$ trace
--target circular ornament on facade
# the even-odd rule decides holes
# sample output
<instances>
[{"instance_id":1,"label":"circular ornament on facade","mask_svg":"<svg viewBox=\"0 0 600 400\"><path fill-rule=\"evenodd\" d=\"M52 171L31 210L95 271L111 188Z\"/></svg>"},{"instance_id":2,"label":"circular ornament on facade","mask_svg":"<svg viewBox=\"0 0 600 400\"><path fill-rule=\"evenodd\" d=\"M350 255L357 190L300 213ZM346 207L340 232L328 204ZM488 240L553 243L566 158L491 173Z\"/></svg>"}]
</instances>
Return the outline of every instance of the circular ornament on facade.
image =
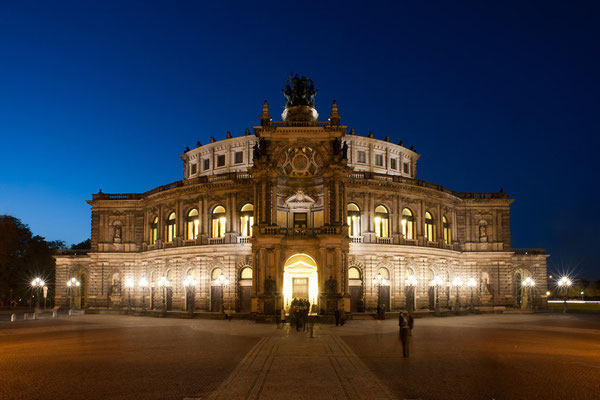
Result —
<instances>
[{"instance_id":1,"label":"circular ornament on facade","mask_svg":"<svg viewBox=\"0 0 600 400\"><path fill-rule=\"evenodd\" d=\"M316 160L318 154L312 148L303 146L301 147L297 147L289 148L282 157L281 167L283 174L294 177L307 177L315 175L319 169Z\"/></svg>"}]
</instances>

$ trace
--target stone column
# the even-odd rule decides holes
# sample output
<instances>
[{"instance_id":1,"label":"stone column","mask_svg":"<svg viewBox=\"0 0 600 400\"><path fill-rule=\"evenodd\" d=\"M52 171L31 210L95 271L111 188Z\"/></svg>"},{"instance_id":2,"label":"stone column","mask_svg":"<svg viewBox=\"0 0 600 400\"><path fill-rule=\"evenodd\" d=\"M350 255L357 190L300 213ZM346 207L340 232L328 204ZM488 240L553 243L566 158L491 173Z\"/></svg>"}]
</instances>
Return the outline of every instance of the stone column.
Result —
<instances>
[{"instance_id":1,"label":"stone column","mask_svg":"<svg viewBox=\"0 0 600 400\"><path fill-rule=\"evenodd\" d=\"M326 178L323 183L324 187L324 225L329 225L330 223L330 209L329 188L329 182Z\"/></svg>"},{"instance_id":2,"label":"stone column","mask_svg":"<svg viewBox=\"0 0 600 400\"><path fill-rule=\"evenodd\" d=\"M276 225L277 223L277 179L276 177L271 179L271 225Z\"/></svg>"}]
</instances>

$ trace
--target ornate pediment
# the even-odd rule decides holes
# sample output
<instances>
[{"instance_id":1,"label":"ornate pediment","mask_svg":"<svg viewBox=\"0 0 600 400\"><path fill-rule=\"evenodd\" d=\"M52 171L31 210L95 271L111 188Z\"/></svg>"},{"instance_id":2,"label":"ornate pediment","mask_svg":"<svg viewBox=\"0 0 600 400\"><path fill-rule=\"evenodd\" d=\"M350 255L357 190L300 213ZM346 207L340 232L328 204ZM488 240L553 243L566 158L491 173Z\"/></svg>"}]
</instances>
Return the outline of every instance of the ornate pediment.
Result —
<instances>
[{"instance_id":1,"label":"ornate pediment","mask_svg":"<svg viewBox=\"0 0 600 400\"><path fill-rule=\"evenodd\" d=\"M296 193L285 200L286 205L291 209L299 208L304 209L309 209L315 204L315 200L306 194L302 190L298 190Z\"/></svg>"}]
</instances>

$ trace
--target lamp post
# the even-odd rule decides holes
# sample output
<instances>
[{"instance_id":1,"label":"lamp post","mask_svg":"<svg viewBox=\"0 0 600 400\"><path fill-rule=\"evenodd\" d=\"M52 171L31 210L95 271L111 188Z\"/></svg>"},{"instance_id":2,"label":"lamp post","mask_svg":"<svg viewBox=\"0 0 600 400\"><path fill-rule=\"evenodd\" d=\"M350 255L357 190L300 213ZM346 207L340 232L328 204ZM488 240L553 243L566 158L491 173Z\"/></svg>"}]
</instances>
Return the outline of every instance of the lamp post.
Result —
<instances>
[{"instance_id":1,"label":"lamp post","mask_svg":"<svg viewBox=\"0 0 600 400\"><path fill-rule=\"evenodd\" d=\"M186 302L187 311L191 313L195 312L195 286L197 282L191 275L188 275L184 281L183 284L185 288L187 301Z\"/></svg>"},{"instance_id":2,"label":"lamp post","mask_svg":"<svg viewBox=\"0 0 600 400\"><path fill-rule=\"evenodd\" d=\"M563 307L563 312L567 312L567 297L568 291L572 284L572 280L565 276L564 276L559 279L558 284L558 285L560 289L563 293L564 298Z\"/></svg>"},{"instance_id":3,"label":"lamp post","mask_svg":"<svg viewBox=\"0 0 600 400\"><path fill-rule=\"evenodd\" d=\"M527 309L533 309L533 295L532 297L533 288L535 285L535 281L530 277L528 277L522 281L522 287L526 289L527 291Z\"/></svg>"},{"instance_id":4,"label":"lamp post","mask_svg":"<svg viewBox=\"0 0 600 400\"><path fill-rule=\"evenodd\" d=\"M378 293L377 299L377 303L378 309L381 309L381 303L380 305L381 299L381 287L386 283L386 279L380 274L378 274L377 277L372 280L374 286L377 287Z\"/></svg>"},{"instance_id":5,"label":"lamp post","mask_svg":"<svg viewBox=\"0 0 600 400\"><path fill-rule=\"evenodd\" d=\"M216 279L215 278L214 284L221 287L221 312L223 313L225 312L224 307L224 287L228 285L229 284L229 280L222 274Z\"/></svg>"},{"instance_id":6,"label":"lamp post","mask_svg":"<svg viewBox=\"0 0 600 400\"><path fill-rule=\"evenodd\" d=\"M459 312L460 308L460 287L461 287L463 283L460 277L456 276L452 282L452 284L456 289L455 309L455 312Z\"/></svg>"},{"instance_id":7,"label":"lamp post","mask_svg":"<svg viewBox=\"0 0 600 400\"><path fill-rule=\"evenodd\" d=\"M470 312L474 312L474 302L473 291L477 284L475 279L471 277L471 278L468 279L467 284L470 288L471 293L470 294Z\"/></svg>"},{"instance_id":8,"label":"lamp post","mask_svg":"<svg viewBox=\"0 0 600 400\"><path fill-rule=\"evenodd\" d=\"M159 286L162 290L163 298L163 312L166 313L167 309L167 298L166 300L167 293L167 289L170 283L166 277L162 276L159 280L158 282Z\"/></svg>"},{"instance_id":9,"label":"lamp post","mask_svg":"<svg viewBox=\"0 0 600 400\"><path fill-rule=\"evenodd\" d=\"M415 289L418 283L417 279L412 275L409 275L405 281L406 287L407 285L407 297L409 298L408 311L414 311L414 301ZM411 296L408 296L409 292Z\"/></svg>"},{"instance_id":10,"label":"lamp post","mask_svg":"<svg viewBox=\"0 0 600 400\"><path fill-rule=\"evenodd\" d=\"M73 310L74 308L74 292L76 287L77 289L80 285L80 281L73 277L67 282L67 288L70 293L70 309Z\"/></svg>"},{"instance_id":11,"label":"lamp post","mask_svg":"<svg viewBox=\"0 0 600 400\"><path fill-rule=\"evenodd\" d=\"M148 282L146 278L144 277L143 276L140 280L139 285L142 289L142 312L146 312L145 293L145 291L148 286Z\"/></svg>"},{"instance_id":12,"label":"lamp post","mask_svg":"<svg viewBox=\"0 0 600 400\"><path fill-rule=\"evenodd\" d=\"M34 293L34 295L36 299L35 309L39 311L39 302L40 292L44 286L46 284L45 283L41 278L37 277L31 282L32 289Z\"/></svg>"},{"instance_id":13,"label":"lamp post","mask_svg":"<svg viewBox=\"0 0 600 400\"><path fill-rule=\"evenodd\" d=\"M435 311L436 313L440 311L439 300L439 287L444 283L442 279L438 276L435 276L431 282L430 284L434 287L435 295Z\"/></svg>"},{"instance_id":14,"label":"lamp post","mask_svg":"<svg viewBox=\"0 0 600 400\"><path fill-rule=\"evenodd\" d=\"M128 311L132 310L131 309L131 291L133 287L134 289L134 280L131 278L127 278L125 281L125 287L127 288L128 292Z\"/></svg>"}]
</instances>

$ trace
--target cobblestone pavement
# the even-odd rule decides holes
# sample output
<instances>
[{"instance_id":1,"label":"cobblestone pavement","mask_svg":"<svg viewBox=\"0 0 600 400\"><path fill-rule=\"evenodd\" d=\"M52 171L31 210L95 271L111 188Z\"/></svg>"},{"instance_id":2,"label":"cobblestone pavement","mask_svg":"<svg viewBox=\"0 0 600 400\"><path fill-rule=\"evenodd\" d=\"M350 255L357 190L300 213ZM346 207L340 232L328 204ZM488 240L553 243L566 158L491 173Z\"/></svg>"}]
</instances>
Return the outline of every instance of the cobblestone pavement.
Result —
<instances>
[{"instance_id":1,"label":"cobblestone pavement","mask_svg":"<svg viewBox=\"0 0 600 400\"><path fill-rule=\"evenodd\" d=\"M192 320L93 315L12 323L0 322L0 399L272 399L277 398L310 399L595 399L600 391L600 319L596 316L519 314L515 315L488 315L417 319L411 345L411 358L403 359L395 320L379 321L350 321L343 327L316 325L314 339L308 333L247 321Z\"/></svg>"}]
</instances>

